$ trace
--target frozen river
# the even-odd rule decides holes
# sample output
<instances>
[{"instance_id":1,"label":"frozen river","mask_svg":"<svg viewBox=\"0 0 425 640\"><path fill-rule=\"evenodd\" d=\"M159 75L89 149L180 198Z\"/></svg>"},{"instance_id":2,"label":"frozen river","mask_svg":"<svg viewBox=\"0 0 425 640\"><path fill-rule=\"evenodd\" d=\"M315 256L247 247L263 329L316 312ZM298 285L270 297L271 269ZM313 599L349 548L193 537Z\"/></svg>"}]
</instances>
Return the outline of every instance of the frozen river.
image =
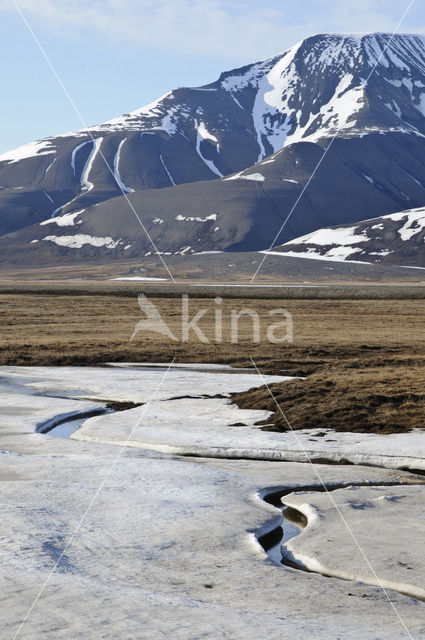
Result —
<instances>
[{"instance_id":1,"label":"frozen river","mask_svg":"<svg viewBox=\"0 0 425 640\"><path fill-rule=\"evenodd\" d=\"M422 477L408 471L425 470L425 435L421 431L396 437L333 433L328 442L311 431L280 433L264 432L254 425L269 416L268 412L241 410L228 402L227 394L287 379L214 367L121 366L90 368L1 367L1 418L0 429L0 584L3 597L1 638L91 638L266 639L297 638L392 639L425 637L423 532L425 524ZM304 529L283 523L283 548L278 531L282 524L281 499L301 519ZM123 412L106 410L108 403L134 403ZM354 464L324 464L344 460Z\"/></svg>"}]
</instances>

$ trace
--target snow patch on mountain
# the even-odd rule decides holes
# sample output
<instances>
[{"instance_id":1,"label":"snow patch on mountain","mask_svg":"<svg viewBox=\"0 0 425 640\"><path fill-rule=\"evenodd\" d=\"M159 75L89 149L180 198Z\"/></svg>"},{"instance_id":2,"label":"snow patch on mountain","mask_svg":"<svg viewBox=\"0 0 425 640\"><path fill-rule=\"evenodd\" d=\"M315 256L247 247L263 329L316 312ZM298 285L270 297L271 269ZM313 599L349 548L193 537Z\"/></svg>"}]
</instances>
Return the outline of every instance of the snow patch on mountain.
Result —
<instances>
[{"instance_id":1,"label":"snow patch on mountain","mask_svg":"<svg viewBox=\"0 0 425 640\"><path fill-rule=\"evenodd\" d=\"M326 246L326 245L335 244L343 246L348 246L358 242L367 241L368 237L363 233L356 235L357 226L351 226L353 227L329 228L324 228L296 239L296 244L312 244ZM291 244L295 242L291 240Z\"/></svg>"},{"instance_id":2,"label":"snow patch on mountain","mask_svg":"<svg viewBox=\"0 0 425 640\"><path fill-rule=\"evenodd\" d=\"M420 209L415 209L405 212L403 211L385 216L386 219L396 221L405 221L404 225L397 231L403 241L407 241L425 229L425 208L418 208Z\"/></svg>"},{"instance_id":3,"label":"snow patch on mountain","mask_svg":"<svg viewBox=\"0 0 425 640\"><path fill-rule=\"evenodd\" d=\"M298 126L292 134L288 136L287 144L291 144L302 140L304 141L317 142L323 137L325 132L329 135L355 128L356 124L355 115L363 108L365 100L363 87L359 86L352 86L353 79L353 75L348 75L342 78L336 89L334 94L328 102L321 107L318 113L312 112L308 120L305 125L301 126L301 120L305 115L302 111L298 111L295 116ZM314 132L309 134L309 129Z\"/></svg>"},{"instance_id":4,"label":"snow patch on mountain","mask_svg":"<svg viewBox=\"0 0 425 640\"><path fill-rule=\"evenodd\" d=\"M75 219L86 211L83 208L82 210L74 212L51 218L40 223L40 226L51 224L55 224L60 227L69 226L75 226ZM83 221L79 221L80 224Z\"/></svg>"},{"instance_id":5,"label":"snow patch on mountain","mask_svg":"<svg viewBox=\"0 0 425 640\"><path fill-rule=\"evenodd\" d=\"M244 111L244 108L236 97L232 92L229 92L230 96L240 109Z\"/></svg>"},{"instance_id":6,"label":"snow patch on mountain","mask_svg":"<svg viewBox=\"0 0 425 640\"><path fill-rule=\"evenodd\" d=\"M93 189L94 185L93 183L89 181L89 176L96 156L100 148L101 144L103 140L103 136L93 140L92 143L92 150L90 153L82 172L80 181L83 189L88 192Z\"/></svg>"},{"instance_id":7,"label":"snow patch on mountain","mask_svg":"<svg viewBox=\"0 0 425 640\"><path fill-rule=\"evenodd\" d=\"M200 222L215 221L217 218L217 214L212 214L208 216L203 218L201 217L186 217L180 214L175 217L176 222L177 221L194 222Z\"/></svg>"},{"instance_id":8,"label":"snow patch on mountain","mask_svg":"<svg viewBox=\"0 0 425 640\"><path fill-rule=\"evenodd\" d=\"M266 178L265 177L264 175L259 172L250 173L248 174L244 174L244 172L238 172L238 173L231 176L223 179L223 183L225 181L243 180L247 180L259 182L264 182Z\"/></svg>"},{"instance_id":9,"label":"snow patch on mountain","mask_svg":"<svg viewBox=\"0 0 425 640\"><path fill-rule=\"evenodd\" d=\"M21 160L37 156L50 155L48 154L56 153L57 147L52 139L45 139L23 145L15 149L2 154L0 154L0 162L6 162L10 164L17 162Z\"/></svg>"},{"instance_id":10,"label":"snow patch on mountain","mask_svg":"<svg viewBox=\"0 0 425 640\"><path fill-rule=\"evenodd\" d=\"M361 248L357 248L350 246L337 246L327 251L325 255L329 259L333 259L337 261L343 261L351 257L356 253L363 251Z\"/></svg>"},{"instance_id":11,"label":"snow patch on mountain","mask_svg":"<svg viewBox=\"0 0 425 640\"><path fill-rule=\"evenodd\" d=\"M365 261L353 260L347 259L348 256L357 252L357 248L349 248L352 250L348 253L348 249L343 253L346 254L342 257L336 252L332 255L331 251L322 254L309 247L304 252L292 251L276 251L274 250L270 251L266 250L258 252L261 254L266 254L272 256L292 257L297 258L306 259L321 260L339 262L343 261L344 262L356 264L371 264Z\"/></svg>"},{"instance_id":12,"label":"snow patch on mountain","mask_svg":"<svg viewBox=\"0 0 425 640\"><path fill-rule=\"evenodd\" d=\"M197 126L197 130L199 134L203 140L209 140L215 143L217 147L218 152L219 150L219 145L217 137L208 131L204 122L200 122L198 127L197 122L196 120L195 122L195 126Z\"/></svg>"},{"instance_id":13,"label":"snow patch on mountain","mask_svg":"<svg viewBox=\"0 0 425 640\"><path fill-rule=\"evenodd\" d=\"M176 107L172 107L162 120L160 127L162 129L171 137L177 133L177 126L176 122L178 121L179 109Z\"/></svg>"},{"instance_id":14,"label":"snow patch on mountain","mask_svg":"<svg viewBox=\"0 0 425 640\"><path fill-rule=\"evenodd\" d=\"M209 141L214 143L216 145L217 153L219 153L220 147L216 136L208 132L208 131L203 121L199 122L195 119L195 129L197 133L196 148L198 155L211 171L221 178L223 177L223 175L216 166L213 161L208 159L203 156L201 149L201 143L205 141Z\"/></svg>"},{"instance_id":15,"label":"snow patch on mountain","mask_svg":"<svg viewBox=\"0 0 425 640\"><path fill-rule=\"evenodd\" d=\"M109 236L103 237L97 237L84 234L78 234L70 236L56 236L52 235L44 237L43 240L52 242L60 246L70 248L81 248L85 245L89 244L95 247L105 247L109 249L113 249L123 242L121 239L115 240Z\"/></svg>"},{"instance_id":16,"label":"snow patch on mountain","mask_svg":"<svg viewBox=\"0 0 425 640\"><path fill-rule=\"evenodd\" d=\"M282 149L284 145L292 126L291 115L288 104L295 91L296 84L298 77L293 64L294 59L302 43L300 42L288 51L261 81L253 109L253 120L260 149L259 162L267 155L262 138L265 137L274 152ZM284 114L284 119L278 116L282 113Z\"/></svg>"},{"instance_id":17,"label":"snow patch on mountain","mask_svg":"<svg viewBox=\"0 0 425 640\"><path fill-rule=\"evenodd\" d=\"M119 166L121 150L123 146L126 141L125 137L120 143L114 158L114 164L113 168L114 172L114 177L117 184L123 193L133 193L134 189L125 185L121 178L119 171Z\"/></svg>"},{"instance_id":18,"label":"snow patch on mountain","mask_svg":"<svg viewBox=\"0 0 425 640\"><path fill-rule=\"evenodd\" d=\"M249 180L259 182L264 182L266 177L262 174L258 172L255 173L242 175L241 174L240 179Z\"/></svg>"},{"instance_id":19,"label":"snow patch on mountain","mask_svg":"<svg viewBox=\"0 0 425 640\"><path fill-rule=\"evenodd\" d=\"M412 266L416 266L425 260L425 207L413 209L405 210L396 213L362 221L355 225L325 228L295 239L283 245L278 251L285 255L290 255L299 257L347 261L357 253L356 257L366 261L376 262L391 255L391 262L400 265L405 266L406 261L416 260Z\"/></svg>"}]
</instances>

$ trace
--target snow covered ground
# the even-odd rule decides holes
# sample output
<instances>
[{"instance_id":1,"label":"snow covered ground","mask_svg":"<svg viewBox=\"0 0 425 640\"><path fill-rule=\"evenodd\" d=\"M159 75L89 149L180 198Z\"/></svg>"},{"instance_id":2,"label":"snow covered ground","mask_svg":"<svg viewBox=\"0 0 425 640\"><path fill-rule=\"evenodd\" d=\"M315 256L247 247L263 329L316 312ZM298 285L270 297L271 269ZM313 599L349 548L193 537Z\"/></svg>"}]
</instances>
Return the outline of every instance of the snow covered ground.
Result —
<instances>
[{"instance_id":1,"label":"snow covered ground","mask_svg":"<svg viewBox=\"0 0 425 640\"><path fill-rule=\"evenodd\" d=\"M76 439L121 444L131 436L130 446L153 449L169 453L222 457L244 457L268 460L307 461L325 457L329 462L346 460L356 464L368 464L396 468L425 469L425 431L416 431L406 434L396 434L383 437L375 434L340 433L328 429L325 436L318 436L320 429L281 433L265 432L253 424L268 418L267 412L239 410L226 399L185 399L152 401L148 407L138 407L123 414L112 414L90 418L72 437ZM135 423L138 428L133 432Z\"/></svg>"},{"instance_id":2,"label":"snow covered ground","mask_svg":"<svg viewBox=\"0 0 425 640\"><path fill-rule=\"evenodd\" d=\"M421 506L422 488L404 486L419 478L405 472L381 468L248 460L187 458L158 451L165 444L221 446L278 447L283 451L289 435L264 433L252 425L263 412L240 411L228 404L226 398L169 399L188 395L209 396L259 386L264 381L252 373L187 367L166 372L162 367L63 368L2 367L0 438L0 591L8 596L2 611L2 637L72 639L80 637L100 638L255 639L307 638L333 640L399 639L408 636L400 618L414 638L425 637L423 603L391 591L392 606L379 587L309 574L271 563L255 538L281 523L281 512L260 499L268 491L345 483L401 483L399 488L384 487L334 491L348 520L361 534L362 549L376 570L397 583L410 578L416 584L424 573L420 536L422 522L413 523ZM305 494L300 501L321 512L311 534L306 531L292 541L304 556L310 555L313 536L321 543L311 552L320 562L350 570L358 549L322 496ZM135 409L87 420L83 427L116 444L56 438L34 432L38 424L57 415L102 406L104 400L124 400L147 403ZM116 446L140 420L137 430L138 448ZM379 555L376 522L387 532ZM356 560L360 577L368 571L368 563L362 558ZM398 544L406 535L410 517L414 533L406 543ZM153 450L142 447L145 437L153 441ZM247 423L247 427L227 426L236 422ZM413 572L403 564L415 563ZM372 535L364 535L370 522Z\"/></svg>"},{"instance_id":3,"label":"snow covered ground","mask_svg":"<svg viewBox=\"0 0 425 640\"><path fill-rule=\"evenodd\" d=\"M284 549L284 556L296 561L311 570L346 579L354 579L390 589L397 589L425 600L424 563L422 544L425 521L424 510L416 508L423 502L424 486L382 487L352 487L332 491L332 499L324 493L302 493L284 498L284 503L302 512L308 518L308 524L300 535L291 539ZM354 544L349 553L335 553L335 540L351 535L347 523L359 545ZM363 550L367 547L371 562L370 567L363 556ZM396 531L388 526L388 521L397 522Z\"/></svg>"},{"instance_id":4,"label":"snow covered ground","mask_svg":"<svg viewBox=\"0 0 425 640\"><path fill-rule=\"evenodd\" d=\"M123 277L111 278L111 280L118 281L167 281L168 279L169 278L155 277L133 276L129 276L127 277Z\"/></svg>"},{"instance_id":5,"label":"snow covered ground","mask_svg":"<svg viewBox=\"0 0 425 640\"><path fill-rule=\"evenodd\" d=\"M166 367L151 365L145 367L133 366L91 367L2 367L3 374L16 384L24 384L28 393L32 392L65 395L72 398L125 401L145 404L122 413L109 414L88 419L72 437L76 439L116 444L126 443L131 433L130 446L179 454L192 454L217 457L250 457L267 460L308 461L324 456L330 461L347 460L354 463L399 468L425 469L425 432L420 431L382 436L374 434L350 433L338 433L330 429L315 429L281 433L266 432L253 425L271 416L267 411L241 411L227 399L211 397L247 390L261 385L292 379L285 376L259 376L251 372L232 373L230 368L222 368L219 375L202 365L193 367L181 365L166 372ZM45 400L36 398L44 410ZM34 426L28 420L29 429ZM86 410L86 403L80 410Z\"/></svg>"},{"instance_id":6,"label":"snow covered ground","mask_svg":"<svg viewBox=\"0 0 425 640\"><path fill-rule=\"evenodd\" d=\"M0 367L1 373L14 383L25 385L28 391L62 394L77 398L88 397L119 401L148 402L154 396L154 401L184 396L200 397L206 395L226 394L243 391L260 386L266 382L270 384L276 382L291 379L286 376L264 376L264 383L261 377L252 373L232 373L231 369L226 368L218 375L204 371L199 372L198 369L204 369L205 365L196 366L192 368L183 366L173 367L167 372L167 365L156 366L152 364L145 368L136 365L125 367L112 366L94 367Z\"/></svg>"}]
</instances>

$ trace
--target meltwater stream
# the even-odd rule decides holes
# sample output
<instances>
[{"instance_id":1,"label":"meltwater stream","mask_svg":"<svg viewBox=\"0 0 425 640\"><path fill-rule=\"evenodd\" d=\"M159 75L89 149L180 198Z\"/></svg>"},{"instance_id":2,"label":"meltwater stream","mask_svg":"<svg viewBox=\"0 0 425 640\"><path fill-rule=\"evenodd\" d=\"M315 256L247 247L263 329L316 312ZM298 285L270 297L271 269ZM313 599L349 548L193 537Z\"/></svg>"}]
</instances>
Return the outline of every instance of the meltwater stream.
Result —
<instances>
[{"instance_id":1,"label":"meltwater stream","mask_svg":"<svg viewBox=\"0 0 425 640\"><path fill-rule=\"evenodd\" d=\"M36 431L39 433L48 434L52 436L63 438L68 438L76 431L80 428L84 421L92 417L114 412L107 407L101 407L88 411L74 412L70 414L63 414L56 416L52 419L38 425Z\"/></svg>"},{"instance_id":2,"label":"meltwater stream","mask_svg":"<svg viewBox=\"0 0 425 640\"><path fill-rule=\"evenodd\" d=\"M276 564L282 566L282 548L287 542L301 533L302 529L290 521L286 516L286 511L289 509L283 505L281 506L283 517L282 526L276 530L276 537L278 538L278 542L271 547L266 549L268 557ZM264 549L264 541L262 537L263 542L261 542ZM271 544L274 540L270 539Z\"/></svg>"},{"instance_id":3,"label":"meltwater stream","mask_svg":"<svg viewBox=\"0 0 425 640\"><path fill-rule=\"evenodd\" d=\"M316 571L310 569L301 563L287 557L285 546L291 539L301 534L304 528L308 526L308 521L305 515L293 507L288 506L284 504L284 497L292 493L331 492L350 487L386 487L403 485L396 481L388 481L384 482L356 482L317 486L302 486L268 493L263 496L263 500L282 511L283 520L281 525L262 535L257 537L258 541L263 548L269 558L274 564L283 568L288 567L302 572L317 573L327 578L349 580L351 579L324 572ZM393 585L385 586L386 590L395 591L419 601L425 600L419 595L408 591L404 585L400 585L400 589ZM417 483L412 484L423 485L423 481L418 479ZM363 581L370 585L377 586L372 582ZM358 579L353 577L353 581Z\"/></svg>"}]
</instances>

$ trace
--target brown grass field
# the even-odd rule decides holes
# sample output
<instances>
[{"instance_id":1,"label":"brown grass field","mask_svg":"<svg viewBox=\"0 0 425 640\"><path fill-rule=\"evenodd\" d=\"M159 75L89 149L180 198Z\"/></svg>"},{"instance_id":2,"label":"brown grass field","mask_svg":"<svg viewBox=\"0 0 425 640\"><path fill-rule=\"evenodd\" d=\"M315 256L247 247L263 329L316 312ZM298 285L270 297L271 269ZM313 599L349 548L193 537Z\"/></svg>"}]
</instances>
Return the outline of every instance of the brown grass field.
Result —
<instances>
[{"instance_id":1,"label":"brown grass field","mask_svg":"<svg viewBox=\"0 0 425 640\"><path fill-rule=\"evenodd\" d=\"M251 357L262 372L302 376L307 378L273 386L272 390L293 428L332 428L337 430L388 433L425 427L425 335L424 324L425 300L310 300L224 299L221 306L223 317L223 342L217 343L214 339L216 305L213 299L190 299L190 316L203 309L209 310L198 324L210 341L203 345L192 332L189 342L174 341L152 332L140 333L130 342L136 323L143 318L135 296L97 295L60 295L0 294L1 339L0 344L0 365L91 365L109 362L171 362L227 363L236 366L252 367ZM270 344L266 339L265 328L280 318L270 320L269 311L283 307L292 313L294 325L294 340L292 344ZM252 343L252 324L249 318L240 321L238 344L230 343L230 312L247 308L257 311L261 320L261 344ZM154 298L154 302L176 337L181 335L181 303L180 299ZM258 390L234 396L234 401L245 408L277 409L265 387ZM288 428L277 411L273 419L275 430Z\"/></svg>"}]
</instances>

